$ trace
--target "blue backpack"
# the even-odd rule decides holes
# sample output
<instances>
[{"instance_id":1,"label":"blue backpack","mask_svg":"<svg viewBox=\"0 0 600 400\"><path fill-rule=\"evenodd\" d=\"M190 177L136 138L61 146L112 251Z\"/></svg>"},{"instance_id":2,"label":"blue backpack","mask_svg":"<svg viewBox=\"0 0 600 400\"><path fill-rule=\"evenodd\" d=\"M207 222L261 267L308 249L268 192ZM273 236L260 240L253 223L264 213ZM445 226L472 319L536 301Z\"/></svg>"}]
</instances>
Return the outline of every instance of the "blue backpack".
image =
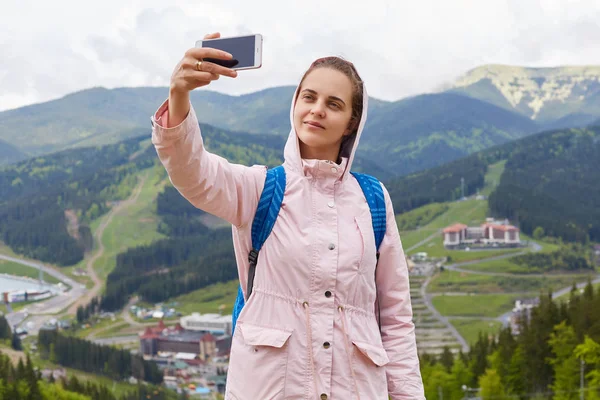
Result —
<instances>
[{"instance_id":1,"label":"blue backpack","mask_svg":"<svg viewBox=\"0 0 600 400\"><path fill-rule=\"evenodd\" d=\"M249 252L249 269L247 289L247 299L252 292L254 277L259 253L264 243L271 232L279 213L283 198L286 184L286 178L283 166L279 166L267 171L264 188L259 201L251 229L252 245L253 249ZM358 181L368 203L371 214L377 251L377 258L379 258L379 248L386 231L386 206L382 186L376 178L366 174L350 172ZM244 307L245 301L242 289L240 284L232 315L233 322L232 329L232 336L235 331L236 323L239 315Z\"/></svg>"}]
</instances>

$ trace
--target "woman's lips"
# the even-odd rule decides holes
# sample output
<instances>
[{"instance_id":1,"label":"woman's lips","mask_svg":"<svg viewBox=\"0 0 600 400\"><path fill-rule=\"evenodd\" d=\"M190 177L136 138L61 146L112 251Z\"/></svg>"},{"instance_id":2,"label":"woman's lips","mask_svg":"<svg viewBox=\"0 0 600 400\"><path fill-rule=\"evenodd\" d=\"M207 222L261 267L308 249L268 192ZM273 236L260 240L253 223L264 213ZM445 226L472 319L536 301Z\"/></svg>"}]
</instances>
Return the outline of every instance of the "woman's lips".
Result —
<instances>
[{"instance_id":1,"label":"woman's lips","mask_svg":"<svg viewBox=\"0 0 600 400\"><path fill-rule=\"evenodd\" d=\"M324 126L319 123L315 121L306 121L305 124L307 124L307 125L322 129L324 129Z\"/></svg>"}]
</instances>

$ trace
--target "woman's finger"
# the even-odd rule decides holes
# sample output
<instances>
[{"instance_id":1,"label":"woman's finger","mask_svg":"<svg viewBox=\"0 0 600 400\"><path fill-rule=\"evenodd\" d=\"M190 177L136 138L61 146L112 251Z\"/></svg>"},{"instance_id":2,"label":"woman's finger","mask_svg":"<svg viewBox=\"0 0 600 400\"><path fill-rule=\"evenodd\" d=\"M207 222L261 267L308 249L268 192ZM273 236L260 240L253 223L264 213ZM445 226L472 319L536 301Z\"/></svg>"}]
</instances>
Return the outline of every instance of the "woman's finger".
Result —
<instances>
[{"instance_id":1,"label":"woman's finger","mask_svg":"<svg viewBox=\"0 0 600 400\"><path fill-rule=\"evenodd\" d=\"M235 58L228 60L222 60L211 58L204 58L203 61L210 62L214 64L220 65L227 68L232 68L239 64L239 60L235 59Z\"/></svg>"},{"instance_id":2,"label":"woman's finger","mask_svg":"<svg viewBox=\"0 0 600 400\"><path fill-rule=\"evenodd\" d=\"M195 71L190 74L191 78L198 81L204 82L208 82L219 79L220 75L208 72L197 72Z\"/></svg>"},{"instance_id":3,"label":"woman's finger","mask_svg":"<svg viewBox=\"0 0 600 400\"><path fill-rule=\"evenodd\" d=\"M220 38L220 34L219 32L215 32L215 33L206 34L204 37L204 40Z\"/></svg>"},{"instance_id":4,"label":"woman's finger","mask_svg":"<svg viewBox=\"0 0 600 400\"><path fill-rule=\"evenodd\" d=\"M204 58L214 58L219 59L228 60L233 58L231 54L227 52L221 50L208 47L195 47L189 49L186 53L186 55L197 60L201 60Z\"/></svg>"},{"instance_id":5,"label":"woman's finger","mask_svg":"<svg viewBox=\"0 0 600 400\"><path fill-rule=\"evenodd\" d=\"M226 76L231 77L237 77L237 71L209 62L205 61L201 61L198 66L198 60L191 59L184 66L196 71L204 72Z\"/></svg>"}]
</instances>

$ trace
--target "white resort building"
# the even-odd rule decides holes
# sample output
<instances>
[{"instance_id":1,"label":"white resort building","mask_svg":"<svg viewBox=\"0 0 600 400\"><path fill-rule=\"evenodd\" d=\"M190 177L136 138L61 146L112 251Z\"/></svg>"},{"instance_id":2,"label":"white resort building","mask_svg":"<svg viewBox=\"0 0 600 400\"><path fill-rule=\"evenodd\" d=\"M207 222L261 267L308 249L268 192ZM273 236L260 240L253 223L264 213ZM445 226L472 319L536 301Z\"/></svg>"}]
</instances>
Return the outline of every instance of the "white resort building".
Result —
<instances>
[{"instance_id":1,"label":"white resort building","mask_svg":"<svg viewBox=\"0 0 600 400\"><path fill-rule=\"evenodd\" d=\"M481 245L494 246L498 245L515 247L520 245L519 228L509 224L507 220L503 221L495 221L491 218L487 218L485 223L478 227L472 227L459 223L449 226L443 230L444 238L444 246L447 248L455 248L466 245L472 245L477 244Z\"/></svg>"},{"instance_id":2,"label":"white resort building","mask_svg":"<svg viewBox=\"0 0 600 400\"><path fill-rule=\"evenodd\" d=\"M183 328L194 331L205 331L215 333L221 333L230 334L232 329L232 315L208 314L191 313L193 314L185 316L180 319L180 323Z\"/></svg>"}]
</instances>

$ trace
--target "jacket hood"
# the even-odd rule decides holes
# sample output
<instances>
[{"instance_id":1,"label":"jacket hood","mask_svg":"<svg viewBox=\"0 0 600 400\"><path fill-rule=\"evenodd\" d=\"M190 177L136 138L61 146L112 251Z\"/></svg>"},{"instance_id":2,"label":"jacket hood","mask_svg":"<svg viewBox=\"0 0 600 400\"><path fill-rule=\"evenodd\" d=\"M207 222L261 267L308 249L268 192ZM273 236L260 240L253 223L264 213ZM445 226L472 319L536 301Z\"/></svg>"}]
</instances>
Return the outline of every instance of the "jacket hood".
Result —
<instances>
[{"instance_id":1,"label":"jacket hood","mask_svg":"<svg viewBox=\"0 0 600 400\"><path fill-rule=\"evenodd\" d=\"M363 104L361 118L356 133L352 135L349 139L343 142L340 154L342 161L341 165L345 168L342 177L342 181L347 178L352 166L355 155L363 130L367 118L368 102L368 94L363 80ZM293 170L303 175L304 164L300 152L299 139L294 124L294 109L298 93L300 86L298 86L295 91L292 99L290 111L290 122L291 128L284 150L284 163Z\"/></svg>"}]
</instances>

